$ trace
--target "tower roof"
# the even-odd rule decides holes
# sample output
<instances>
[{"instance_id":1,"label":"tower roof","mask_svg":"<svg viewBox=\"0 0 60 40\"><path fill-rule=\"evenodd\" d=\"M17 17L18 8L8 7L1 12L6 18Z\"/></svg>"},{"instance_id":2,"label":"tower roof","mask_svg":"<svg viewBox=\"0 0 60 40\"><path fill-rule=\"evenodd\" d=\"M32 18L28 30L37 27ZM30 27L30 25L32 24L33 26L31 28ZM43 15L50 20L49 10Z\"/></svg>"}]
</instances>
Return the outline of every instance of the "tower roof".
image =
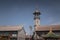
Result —
<instances>
[{"instance_id":1,"label":"tower roof","mask_svg":"<svg viewBox=\"0 0 60 40\"><path fill-rule=\"evenodd\" d=\"M39 12L38 8L37 10L36 8L35 12Z\"/></svg>"},{"instance_id":2,"label":"tower roof","mask_svg":"<svg viewBox=\"0 0 60 40\"><path fill-rule=\"evenodd\" d=\"M40 15L41 14L39 10L37 9L36 9L33 14L36 15Z\"/></svg>"}]
</instances>

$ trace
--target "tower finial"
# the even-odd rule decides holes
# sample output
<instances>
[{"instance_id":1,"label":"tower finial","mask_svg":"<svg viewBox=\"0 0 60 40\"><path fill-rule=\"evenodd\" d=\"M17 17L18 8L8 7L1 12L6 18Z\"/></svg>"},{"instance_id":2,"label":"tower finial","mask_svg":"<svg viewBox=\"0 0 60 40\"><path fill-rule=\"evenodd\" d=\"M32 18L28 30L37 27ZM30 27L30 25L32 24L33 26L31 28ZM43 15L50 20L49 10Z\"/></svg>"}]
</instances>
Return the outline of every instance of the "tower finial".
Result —
<instances>
[{"instance_id":1,"label":"tower finial","mask_svg":"<svg viewBox=\"0 0 60 40\"><path fill-rule=\"evenodd\" d=\"M36 1L36 5L35 12L39 12L38 1Z\"/></svg>"},{"instance_id":2,"label":"tower finial","mask_svg":"<svg viewBox=\"0 0 60 40\"><path fill-rule=\"evenodd\" d=\"M52 27L50 27L50 32L52 32Z\"/></svg>"}]
</instances>

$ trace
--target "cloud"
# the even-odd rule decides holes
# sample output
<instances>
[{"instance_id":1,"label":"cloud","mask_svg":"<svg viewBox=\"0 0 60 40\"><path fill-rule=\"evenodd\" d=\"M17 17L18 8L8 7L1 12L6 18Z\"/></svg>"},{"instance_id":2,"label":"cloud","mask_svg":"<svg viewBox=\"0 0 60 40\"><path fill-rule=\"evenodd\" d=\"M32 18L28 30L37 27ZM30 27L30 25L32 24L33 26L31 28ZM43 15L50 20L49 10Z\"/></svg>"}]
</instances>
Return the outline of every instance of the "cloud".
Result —
<instances>
[{"instance_id":1,"label":"cloud","mask_svg":"<svg viewBox=\"0 0 60 40\"><path fill-rule=\"evenodd\" d=\"M53 22L54 22L55 19L52 17L48 17L47 19L47 23L50 24Z\"/></svg>"},{"instance_id":2,"label":"cloud","mask_svg":"<svg viewBox=\"0 0 60 40\"><path fill-rule=\"evenodd\" d=\"M60 25L60 22L55 22L57 23L53 23L50 25Z\"/></svg>"},{"instance_id":3,"label":"cloud","mask_svg":"<svg viewBox=\"0 0 60 40\"><path fill-rule=\"evenodd\" d=\"M47 21L49 25L60 25L60 21L57 19L53 17L50 17Z\"/></svg>"}]
</instances>

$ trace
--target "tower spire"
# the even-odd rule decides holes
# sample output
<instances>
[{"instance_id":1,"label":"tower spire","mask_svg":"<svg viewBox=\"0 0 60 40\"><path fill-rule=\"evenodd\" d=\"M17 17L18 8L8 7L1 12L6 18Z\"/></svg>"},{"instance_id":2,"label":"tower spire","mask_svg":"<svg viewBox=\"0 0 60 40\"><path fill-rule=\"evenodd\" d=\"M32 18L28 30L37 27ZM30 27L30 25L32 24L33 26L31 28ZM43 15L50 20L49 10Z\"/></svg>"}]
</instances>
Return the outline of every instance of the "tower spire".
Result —
<instances>
[{"instance_id":1,"label":"tower spire","mask_svg":"<svg viewBox=\"0 0 60 40\"><path fill-rule=\"evenodd\" d=\"M38 2L36 0L36 3L35 12L39 12Z\"/></svg>"}]
</instances>

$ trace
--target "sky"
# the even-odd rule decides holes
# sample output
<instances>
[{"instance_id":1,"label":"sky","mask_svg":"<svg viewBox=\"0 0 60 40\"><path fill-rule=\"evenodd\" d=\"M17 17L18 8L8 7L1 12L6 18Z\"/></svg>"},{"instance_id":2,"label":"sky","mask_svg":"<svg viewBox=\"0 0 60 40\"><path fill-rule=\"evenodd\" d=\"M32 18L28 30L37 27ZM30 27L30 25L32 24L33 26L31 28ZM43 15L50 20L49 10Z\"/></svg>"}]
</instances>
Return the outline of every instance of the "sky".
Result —
<instances>
[{"instance_id":1,"label":"sky","mask_svg":"<svg viewBox=\"0 0 60 40\"><path fill-rule=\"evenodd\" d=\"M30 33L29 26L35 27L34 26L34 19L32 18L34 18L33 14L36 8L37 5L38 7L38 8L41 14L40 17L40 23L41 27L43 25L58 25L56 24L60 25L60 0L0 0L0 26L12 25L16 26L14 25L24 25L24 28L28 35Z\"/></svg>"}]
</instances>

